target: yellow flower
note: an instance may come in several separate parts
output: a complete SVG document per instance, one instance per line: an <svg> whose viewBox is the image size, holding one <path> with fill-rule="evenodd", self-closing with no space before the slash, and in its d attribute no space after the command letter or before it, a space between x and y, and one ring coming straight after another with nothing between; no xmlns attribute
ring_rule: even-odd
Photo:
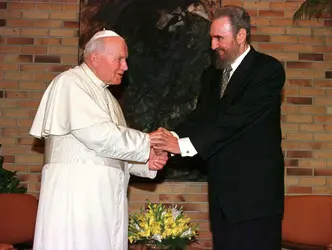
<svg viewBox="0 0 332 250"><path fill-rule="evenodd" d="M190 241L194 240L197 234L197 226L193 226L189 217L185 216L183 213L182 207L178 208L177 206L173 207L166 207L162 203L156 204L152 204L148 201L147 209L140 212L142 213L136 213L131 215L129 221L129 229L128 236L130 244L135 243L150 241L159 241L162 245L163 241L167 239L167 244L176 244L175 242L178 240L186 240L186 244Z"/></svg>
<svg viewBox="0 0 332 250"><path fill-rule="evenodd" d="M145 230L140 232L139 235L142 237L148 237L152 234L151 233L150 229L145 229Z"/></svg>

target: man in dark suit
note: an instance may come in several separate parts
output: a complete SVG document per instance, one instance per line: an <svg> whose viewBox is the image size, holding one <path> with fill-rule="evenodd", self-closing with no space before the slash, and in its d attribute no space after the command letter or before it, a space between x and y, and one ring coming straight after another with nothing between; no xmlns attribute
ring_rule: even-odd
<svg viewBox="0 0 332 250"><path fill-rule="evenodd" d="M281 93L285 80L285 72L281 63L273 57L257 52L250 44L250 15L243 9L236 6L225 6L216 10L210 29L211 47L216 53L218 58L215 66L207 69L202 76L202 91L196 108L186 121L175 130L176 136L164 129L159 129L159 134L154 136L150 141L160 144L155 148L186 156L192 156L197 154L205 160L208 170L209 202L210 217L214 249L219 250L281 250L281 227L284 198L284 163L281 145L280 110L281 100Z"/></svg>

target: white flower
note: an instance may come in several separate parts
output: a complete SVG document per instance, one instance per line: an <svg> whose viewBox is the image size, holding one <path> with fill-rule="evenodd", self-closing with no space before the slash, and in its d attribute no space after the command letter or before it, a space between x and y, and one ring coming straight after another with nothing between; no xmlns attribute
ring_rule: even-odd
<svg viewBox="0 0 332 250"><path fill-rule="evenodd" d="M192 234L192 229L190 228L188 229L184 232L181 234L181 238L184 238Z"/></svg>
<svg viewBox="0 0 332 250"><path fill-rule="evenodd" d="M178 219L177 218L181 213L182 212L178 210L177 207L178 206L176 206L172 208L172 215L174 220Z"/></svg>
<svg viewBox="0 0 332 250"><path fill-rule="evenodd" d="M156 240L160 242L161 242L161 235L157 234L156 234L152 236L152 239Z"/></svg>
<svg viewBox="0 0 332 250"><path fill-rule="evenodd" d="M143 231L139 225L137 224L135 224L135 226L136 230L141 231Z"/></svg>

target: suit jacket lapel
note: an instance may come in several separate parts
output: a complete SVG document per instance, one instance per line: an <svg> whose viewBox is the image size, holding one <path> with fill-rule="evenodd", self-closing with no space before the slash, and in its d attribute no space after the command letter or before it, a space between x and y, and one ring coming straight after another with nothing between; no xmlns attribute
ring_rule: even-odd
<svg viewBox="0 0 332 250"><path fill-rule="evenodd" d="M257 52L255 51L253 47L252 46L249 52L237 68L230 79L230 80L223 96L220 100L232 99L232 97L236 96L236 92L237 93L243 90L243 89L247 83L248 82L244 80L250 72L249 71L254 60L255 56Z"/></svg>

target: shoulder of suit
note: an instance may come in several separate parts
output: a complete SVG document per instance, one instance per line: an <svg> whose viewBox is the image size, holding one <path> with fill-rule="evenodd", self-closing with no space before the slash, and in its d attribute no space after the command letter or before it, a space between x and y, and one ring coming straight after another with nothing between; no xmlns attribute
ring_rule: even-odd
<svg viewBox="0 0 332 250"><path fill-rule="evenodd" d="M267 54L256 51L256 56L257 62L258 62L263 65L267 65L271 67L275 66L276 67L281 66L283 67L282 63L279 60L272 56Z"/></svg>

